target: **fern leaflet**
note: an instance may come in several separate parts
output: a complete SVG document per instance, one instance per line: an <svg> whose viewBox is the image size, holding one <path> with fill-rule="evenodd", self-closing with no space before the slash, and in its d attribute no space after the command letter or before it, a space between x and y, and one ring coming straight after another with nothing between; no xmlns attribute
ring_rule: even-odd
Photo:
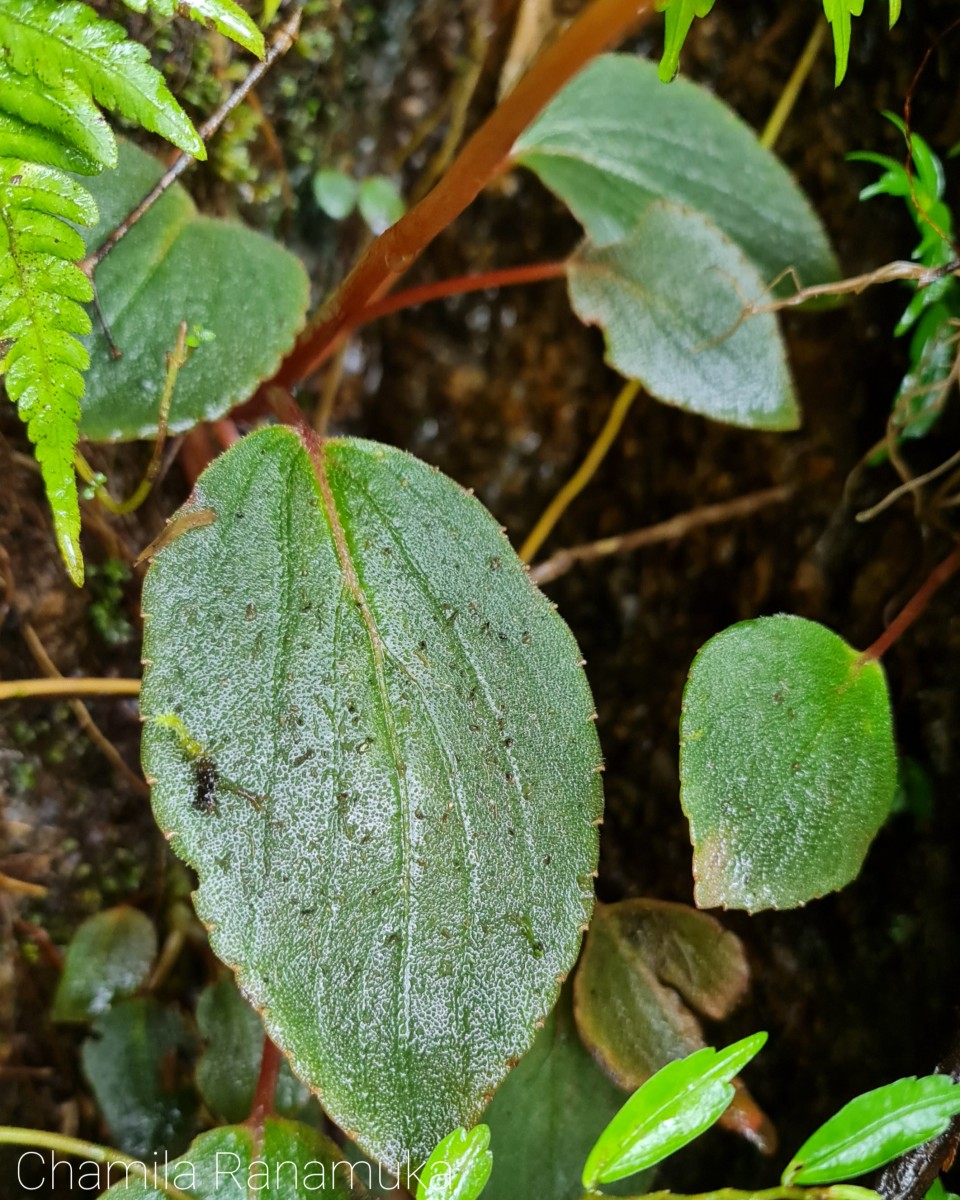
<svg viewBox="0 0 960 1200"><path fill-rule="evenodd" d="M262 58L264 53L264 39L261 31L249 15L233 0L187 0L178 4L176 0L122 0L127 7L143 14L148 8L161 17L172 17L176 11L202 24L214 27L221 33Z"/></svg>
<svg viewBox="0 0 960 1200"><path fill-rule="evenodd" d="M0 339L11 344L0 364L8 392L27 426L53 510L58 543L72 579L80 586L83 581L83 563L79 543L80 520L73 461L87 353L76 337L90 331L90 320L82 304L92 298L92 285L74 262L84 254L83 240L67 221L89 226L97 221L97 208L87 190L56 169L6 158L0 160Z"/></svg>

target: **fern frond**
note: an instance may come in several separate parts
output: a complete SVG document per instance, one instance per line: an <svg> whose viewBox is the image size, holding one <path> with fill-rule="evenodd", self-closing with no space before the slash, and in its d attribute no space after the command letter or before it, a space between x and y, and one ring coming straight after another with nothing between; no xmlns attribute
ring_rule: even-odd
<svg viewBox="0 0 960 1200"><path fill-rule="evenodd" d="M0 44L12 69L24 75L34 75L55 91L60 91L64 77L68 77L98 103L160 135L200 160L206 157L204 145L190 121L167 88L160 73L150 64L148 49L129 38L122 27L101 17L82 0L0 0Z"/></svg>
<svg viewBox="0 0 960 1200"><path fill-rule="evenodd" d="M63 78L55 89L45 84L35 76L21 74L13 70L0 58L0 111L29 129L38 149L30 150L24 141L20 150L15 143L4 138L0 128L0 157L29 159L83 174L95 174L105 167L114 167L117 161L116 141L105 119L90 98L69 78ZM5 127L9 136L27 136L9 122Z"/></svg>
<svg viewBox="0 0 960 1200"><path fill-rule="evenodd" d="M122 0L127 7L142 14L149 9L160 17L171 17L176 11L202 24L216 28L220 33L262 58L265 50L263 34L251 17L233 0L187 0L179 3L175 0Z"/></svg>
<svg viewBox="0 0 960 1200"><path fill-rule="evenodd" d="M35 448L53 515L59 548L75 584L83 583L83 563L79 543L80 519L73 459L88 355L76 337L90 332L90 320L82 304L92 299L91 283L75 263L84 255L84 241L70 224L91 225L97 221L97 206L85 188L54 168L6 158L0 160L0 340L9 345L0 367L8 394L17 406Z"/></svg>

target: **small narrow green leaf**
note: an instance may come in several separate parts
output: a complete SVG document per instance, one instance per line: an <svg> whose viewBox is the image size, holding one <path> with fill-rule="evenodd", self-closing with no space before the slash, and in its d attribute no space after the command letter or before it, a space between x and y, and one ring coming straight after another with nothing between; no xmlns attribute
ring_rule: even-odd
<svg viewBox="0 0 960 1200"><path fill-rule="evenodd" d="M682 48L694 18L706 16L713 7L715 0L658 0L658 8L665 11L665 25L664 48L659 67L659 77L664 82L671 82L675 77L679 69L679 59Z"/></svg>
<svg viewBox="0 0 960 1200"><path fill-rule="evenodd" d="M157 1164L157 1181L181 1190L194 1200L226 1200L227 1196L258 1197L273 1200L365 1200L368 1194L364 1187L366 1175L359 1167L356 1173L337 1145L310 1127L270 1116L259 1130L249 1125L224 1126L199 1135L182 1157ZM147 1180L115 1163L107 1175L112 1185L102 1200L170 1200L169 1192L161 1186L153 1186L153 1167L149 1164Z"/></svg>
<svg viewBox="0 0 960 1200"><path fill-rule="evenodd" d="M212 1113L229 1123L244 1121L251 1112L264 1046L264 1033L262 1021L240 994L233 979L226 978L204 989L199 999L196 1012L198 1028L207 1045L197 1064L197 1085L205 1103ZM281 1065L274 1101L274 1110L282 1117L298 1118L311 1100L311 1095L305 1084L293 1076L285 1059Z"/></svg>
<svg viewBox="0 0 960 1200"><path fill-rule="evenodd" d="M764 295L764 283L744 254L704 215L660 201L648 207L633 234L623 242L599 247L586 244L567 262L571 305L583 322L602 326L609 364L626 376L640 381L656 398L713 419L750 428L784 430L797 428L799 415L782 340L774 314L762 313L742 320L745 304Z"/></svg>
<svg viewBox="0 0 960 1200"><path fill-rule="evenodd" d="M84 1022L106 1011L116 999L131 995L146 981L157 952L157 938L153 924L142 912L127 906L118 906L95 915L81 924L70 943L54 999L52 1018L59 1022Z"/></svg>
<svg viewBox="0 0 960 1200"><path fill-rule="evenodd" d="M220 418L273 373L304 322L309 295L309 283L301 263L278 243L233 222L200 216L188 194L175 185L162 198L98 266L95 276L105 320L123 357L115 359L99 322L87 340L90 362L80 428L82 436L96 442L155 436L168 352L174 347L181 320L208 332L178 374L168 421L171 432L183 432L202 421ZM119 169L100 175L89 184L100 205L101 221L87 236L87 252L95 249L163 173L156 159L128 143L121 143Z"/></svg>
<svg viewBox="0 0 960 1200"><path fill-rule="evenodd" d="M333 220L343 220L353 212L357 202L358 186L355 180L344 172L328 169L317 171L312 182L315 200L322 211Z"/></svg>
<svg viewBox="0 0 960 1200"><path fill-rule="evenodd" d="M851 39L852 24L851 20L852 16L859 16L863 13L864 0L823 0L824 13L832 27L835 53L835 86L839 86L845 76L848 64ZM893 10L892 6L898 0L891 0L891 15Z"/></svg>
<svg viewBox="0 0 960 1200"><path fill-rule="evenodd" d="M868 1092L852 1100L814 1133L797 1152L784 1171L782 1180L785 1185L817 1185L853 1178L880 1167L944 1132L954 1116L960 1113L960 1086L949 1075L934 1075L920 1078L908 1077Z"/></svg>
<svg viewBox="0 0 960 1200"><path fill-rule="evenodd" d="M526 1052L574 962L592 906L602 792L593 705L573 636L530 578L490 514L451 480L401 451L354 439L327 439L320 448L284 425L252 433L214 461L198 481L186 510L206 517L161 549L148 573L144 594L143 761L158 822L200 877L195 902L216 953L230 966L273 1037L340 1127L389 1169L423 1161L449 1129L473 1124L514 1061Z"/></svg>
<svg viewBox="0 0 960 1200"><path fill-rule="evenodd" d="M265 46L263 33L251 17L233 0L186 0L184 7L191 18L204 24L212 25L222 34L243 47L261 59L264 57Z"/></svg>
<svg viewBox="0 0 960 1200"><path fill-rule="evenodd" d="M766 1041L767 1033L759 1032L720 1051L708 1047L662 1068L630 1098L600 1136L585 1165L582 1182L587 1189L623 1178L658 1163L687 1144L716 1122L733 1099L734 1091L731 1081L756 1054Z"/></svg>
<svg viewBox="0 0 960 1200"><path fill-rule="evenodd" d="M192 1135L196 1103L187 1068L194 1041L179 1011L150 998L122 1000L95 1020L82 1051L82 1065L115 1145L124 1152L142 1160L164 1151L179 1153Z"/></svg>
<svg viewBox="0 0 960 1200"><path fill-rule="evenodd" d="M385 176L374 176L364 180L360 185L357 197L357 205L362 217L374 235L379 236L404 216L405 205L395 183Z"/></svg>
<svg viewBox="0 0 960 1200"><path fill-rule="evenodd" d="M194 127L167 88L162 75L150 65L148 49L128 37L123 27L100 16L93 8L79 0L0 0L0 43L12 68L22 74L34 74L56 91L66 76L103 106L160 135L200 160L206 157L206 150Z"/></svg>
<svg viewBox="0 0 960 1200"><path fill-rule="evenodd" d="M791 268L806 287L839 278L839 269L822 223L784 165L758 141L755 133L735 112L705 89L681 78L666 88L660 83L655 64L624 53L600 56L563 89L519 139L512 153L515 161L535 172L571 209L595 244L619 242L633 232L649 205L660 198L704 214L750 258L767 285Z"/></svg>
<svg viewBox="0 0 960 1200"><path fill-rule="evenodd" d="M896 764L889 699L883 669L877 661L861 662L858 652L825 627L797 617L782 615L734 624L705 644L694 661L684 695L680 729L681 802L691 826L697 905L757 909L794 907L846 885L857 875L873 838L889 814L896 789Z"/></svg>
<svg viewBox="0 0 960 1200"><path fill-rule="evenodd" d="M901 0L889 0L889 25L891 29L898 22L901 12Z"/></svg>
<svg viewBox="0 0 960 1200"><path fill-rule="evenodd" d="M493 1157L489 1149L490 1129L482 1123L468 1131L461 1126L442 1140L431 1154L421 1172L415 1200L475 1200L483 1191L491 1173Z"/></svg>

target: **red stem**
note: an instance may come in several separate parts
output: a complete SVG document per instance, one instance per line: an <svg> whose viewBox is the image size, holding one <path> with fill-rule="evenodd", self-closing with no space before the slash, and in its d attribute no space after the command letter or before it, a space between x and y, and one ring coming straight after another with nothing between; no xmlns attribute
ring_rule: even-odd
<svg viewBox="0 0 960 1200"><path fill-rule="evenodd" d="M892 646L925 610L929 602L938 589L950 579L960 566L960 544L950 555L931 571L930 575L887 628L860 657L861 662L877 660Z"/></svg>
<svg viewBox="0 0 960 1200"><path fill-rule="evenodd" d="M370 246L333 297L304 332L270 384L292 388L316 369L362 311L386 293L432 240L458 216L501 169L517 139L556 94L588 61L654 14L654 0L594 0L540 57L518 84L472 136L434 189Z"/></svg>
<svg viewBox="0 0 960 1200"><path fill-rule="evenodd" d="M400 292L370 304L360 312L349 326L351 330L402 310L442 298L488 289L527 284L563 277L567 269L566 260L505 268L427 283Z"/></svg>
<svg viewBox="0 0 960 1200"><path fill-rule="evenodd" d="M275 1096L282 1059L281 1053L269 1037L265 1036L259 1075L256 1086L249 1122L256 1129L262 1128L264 1121L274 1110Z"/></svg>

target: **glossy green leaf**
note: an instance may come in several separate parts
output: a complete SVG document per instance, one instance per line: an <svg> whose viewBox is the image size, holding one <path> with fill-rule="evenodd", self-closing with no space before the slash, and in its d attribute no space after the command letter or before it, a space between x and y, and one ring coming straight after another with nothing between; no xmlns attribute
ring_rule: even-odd
<svg viewBox="0 0 960 1200"><path fill-rule="evenodd" d="M0 0L0 44L11 67L22 74L34 74L56 91L66 76L104 107L160 135L195 157L204 160L207 151L190 121L167 88L162 75L151 65L148 48L129 38L121 26L98 15L93 8L76 0Z"/></svg>
<svg viewBox="0 0 960 1200"><path fill-rule="evenodd" d="M484 1123L468 1130L461 1127L442 1139L429 1157L421 1171L415 1200L475 1200L484 1190L491 1172L492 1155L489 1149L490 1130Z"/></svg>
<svg viewBox="0 0 960 1200"><path fill-rule="evenodd" d="M571 304L582 321L603 328L609 364L626 376L638 380L657 398L719 421L757 429L787 430L798 427L799 415L781 336L774 314L764 313L741 320L745 303L763 296L764 284L747 257L703 215L659 201L648 207L632 235L622 242L600 247L585 244L567 263Z"/></svg>
<svg viewBox="0 0 960 1200"><path fill-rule="evenodd" d="M766 285L791 266L805 286L838 278L838 267L822 226L805 197L780 162L757 142L755 134L734 112L706 90L680 78L667 88L659 81L655 64L627 55L606 55L593 62L564 89L516 143L514 160L531 169L572 209L594 243L619 242L634 230L651 202L661 198L705 214L750 257Z"/></svg>
<svg viewBox="0 0 960 1200"><path fill-rule="evenodd" d="M83 90L67 76L54 89L32 75L19 74L0 58L0 113L22 123L41 144L38 154L33 156L33 161L86 174L97 173L101 168L115 166L117 159L116 142L107 122ZM0 157L26 157L25 150L6 145L13 126L5 122L0 128Z"/></svg>
<svg viewBox="0 0 960 1200"><path fill-rule="evenodd" d="M684 696L680 728L681 801L691 827L697 905L757 909L794 907L846 885L858 874L870 843L890 812L896 788L896 764L889 699L883 669L875 660L861 663L858 652L826 628L801 618L783 615L735 624L709 641L694 659Z"/></svg>
<svg viewBox="0 0 960 1200"><path fill-rule="evenodd" d="M201 879L195 902L218 956L237 969L242 990L263 1013L267 1029L343 1130L386 1165L423 1161L449 1129L472 1124L555 1001L559 981L573 965L591 906L602 796L592 702L571 633L536 588L487 511L453 482L406 454L367 441L331 440L309 451L293 430L276 426L251 435L217 459L198 481L175 538L158 554L145 583L144 765L158 822Z"/></svg>
<svg viewBox="0 0 960 1200"><path fill-rule="evenodd" d="M364 220L372 232L378 236L404 216L405 208L404 202L395 184L389 178L382 176L375 176L364 180L359 187L357 195L357 206Z"/></svg>
<svg viewBox="0 0 960 1200"><path fill-rule="evenodd" d="M856 1177L878 1168L944 1132L960 1109L960 1086L948 1075L934 1075L920 1078L908 1077L866 1093L852 1100L813 1134L797 1152L783 1173L783 1184L823 1184Z"/></svg>
<svg viewBox="0 0 960 1200"><path fill-rule="evenodd" d="M156 436L159 404L166 370L166 355L174 348L180 321L205 328L216 336L195 349L178 376L168 424L172 432L185 431L201 421L220 418L273 373L303 323L308 299L308 280L298 260L276 243L235 223L199 216L186 191L174 186L97 267L95 279L104 316L123 357L115 360L98 321L87 341L91 359L80 425L81 435L96 442ZM130 144L122 144L118 171L104 173L89 183L100 208L100 222L86 240L92 250L150 189L163 171L158 161Z"/></svg>
<svg viewBox="0 0 960 1200"><path fill-rule="evenodd" d="M749 968L741 941L713 918L686 905L642 899L597 907L574 981L574 1011L579 1032L596 1061L619 1086L632 1092L662 1067L707 1045L696 1012L715 1021L726 1017L741 1000L749 983ZM775 1130L742 1084L738 1084L737 1096L720 1123L747 1137L767 1153L776 1146Z"/></svg>
<svg viewBox="0 0 960 1200"><path fill-rule="evenodd" d="M661 1161L687 1144L716 1122L733 1099L734 1091L731 1081L756 1054L766 1041L767 1033L756 1033L720 1051L708 1047L662 1068L630 1098L600 1136L589 1156L583 1172L583 1186L589 1189L597 1185L624 1178Z"/></svg>
<svg viewBox="0 0 960 1200"><path fill-rule="evenodd" d="M657 7L665 11L664 49L659 66L659 76L662 82L671 82L678 72L680 53L694 18L706 16L713 8L714 0L658 0Z"/></svg>
<svg viewBox="0 0 960 1200"><path fill-rule="evenodd" d="M489 1125L494 1152L493 1169L484 1200L515 1200L519 1197L535 1197L539 1200L580 1200L580 1173L595 1140L624 1103L625 1094L601 1071L581 1041L573 1019L570 990L567 986L527 1055L515 1066L485 1112L484 1121ZM637 1190L642 1182L635 1180L633 1190Z"/></svg>
<svg viewBox="0 0 960 1200"><path fill-rule="evenodd" d="M170 18L177 12L216 30L261 58L264 53L264 38L259 28L250 16L233 0L150 0L123 0L124 5L133 10L144 14L149 8L159 17Z"/></svg>
<svg viewBox="0 0 960 1200"><path fill-rule="evenodd" d="M53 1004L52 1017L57 1022L84 1022L106 1011L116 999L131 995L141 987L148 977L157 952L157 936L152 922L141 911L125 906L119 906L99 913L82 923L69 944Z"/></svg>
<svg viewBox="0 0 960 1200"><path fill-rule="evenodd" d="M823 0L824 12L832 28L835 54L835 85L839 86L846 73L849 57L851 38L852 16L861 16L865 0ZM891 7L891 17L894 12Z"/></svg>
<svg viewBox="0 0 960 1200"><path fill-rule="evenodd" d="M157 1166L158 1181L180 1189L194 1200L223 1200L227 1196L262 1197L274 1200L360 1200L365 1194L362 1176L353 1179L351 1168L333 1142L308 1126L273 1117L266 1119L262 1132L246 1125L226 1126L201 1134L182 1157ZM171 1200L168 1193L130 1171L127 1183L123 1165L111 1165L109 1176L112 1186L104 1195L105 1200Z"/></svg>
<svg viewBox="0 0 960 1200"><path fill-rule="evenodd" d="M316 172L312 181L315 200L323 212L333 220L343 220L353 212L357 202L358 185L352 177L340 171L326 169Z"/></svg>
<svg viewBox="0 0 960 1200"><path fill-rule="evenodd" d="M187 1069L194 1042L179 1012L150 998L124 1000L96 1019L82 1050L82 1066L116 1147L137 1158L149 1158L164 1151L177 1154L190 1138L196 1104Z"/></svg>
<svg viewBox="0 0 960 1200"><path fill-rule="evenodd" d="M198 1001L196 1014L199 1031L206 1042L206 1047L197 1064L196 1076L198 1088L207 1107L221 1120L238 1123L250 1116L263 1052L264 1034L262 1021L240 994L233 980L226 978L205 988ZM292 1074L285 1059L281 1066L274 1099L274 1109L279 1116L298 1118L312 1098L308 1088Z"/></svg>

